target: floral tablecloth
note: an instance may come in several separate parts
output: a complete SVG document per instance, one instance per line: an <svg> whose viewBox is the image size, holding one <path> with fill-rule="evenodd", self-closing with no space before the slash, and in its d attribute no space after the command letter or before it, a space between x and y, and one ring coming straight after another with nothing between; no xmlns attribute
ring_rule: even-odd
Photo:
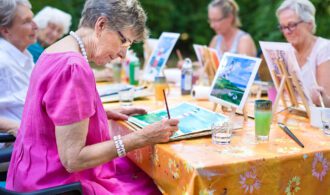
<svg viewBox="0 0 330 195"><path fill-rule="evenodd" d="M230 145L215 145L211 143L211 138L207 137L173 142L147 147L133 151L128 154L129 158L154 179L158 186L163 190L164 194L178 195L185 194L195 194L199 195L214 194L306 194L330 194L330 175L329 171L330 155L330 137L326 137L320 129L310 127L307 119L303 117L284 112L276 116L274 121L280 121L286 124L305 146L303 149L292 140L274 123L271 128L270 141L263 143L256 143L254 132L254 121L250 120L244 123L243 129L235 130ZM130 131L123 123L111 122L112 128L117 130L124 134ZM206 107L211 107L210 103L197 103Z"/></svg>

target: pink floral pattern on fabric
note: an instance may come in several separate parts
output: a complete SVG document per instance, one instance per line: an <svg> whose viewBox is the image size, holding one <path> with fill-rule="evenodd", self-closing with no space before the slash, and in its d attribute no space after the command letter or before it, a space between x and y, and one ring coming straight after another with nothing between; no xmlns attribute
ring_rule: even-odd
<svg viewBox="0 0 330 195"><path fill-rule="evenodd" d="M250 193L251 195L254 191L259 189L261 185L261 183L259 179L257 177L256 172L256 168L253 168L249 171L245 172L245 173L240 175L240 182L239 182L242 186L242 187L245 191L245 193Z"/></svg>
<svg viewBox="0 0 330 195"><path fill-rule="evenodd" d="M312 163L312 175L318 179L321 182L327 173L329 169L329 164L327 160L323 155L323 153L316 153L314 159Z"/></svg>

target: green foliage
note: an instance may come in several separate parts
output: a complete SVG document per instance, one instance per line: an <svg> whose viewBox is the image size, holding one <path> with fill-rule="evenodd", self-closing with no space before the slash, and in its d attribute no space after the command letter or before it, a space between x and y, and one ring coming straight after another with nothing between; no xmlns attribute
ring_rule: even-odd
<svg viewBox="0 0 330 195"><path fill-rule="evenodd" d="M85 0L42 0L44 1L36 0L30 0L30 1L32 4L32 9L35 14L39 11L44 7L46 6L50 6L55 7L64 11L72 15L72 24L71 29L76 29L79 23L79 21Z"/></svg>
<svg viewBox="0 0 330 195"><path fill-rule="evenodd" d="M150 30L152 38L158 38L163 31L172 32L178 32L182 35L175 48L181 50L184 56L189 56L194 58L195 55L192 48L192 44L195 43L208 45L214 33L210 28L207 22L207 6L210 1L200 0L140 0L142 5L146 11L148 16L148 26ZM236 0L240 7L240 17L243 23L242 29L250 33L257 45L259 40L272 41L284 41L284 38L277 28L278 23L275 14L275 10L282 1L276 0ZM72 29L76 29L78 25L80 14L85 0L47 0L41 1L35 0L31 0L32 6L35 13L47 5L59 8L69 13L73 16L73 22ZM317 31L316 35L321 36L326 38L330 38L329 30L330 22L329 18L330 12L330 0L311 0L315 6L317 11L316 17L317 25ZM142 48L141 44L137 44L132 48L138 51L140 58L142 55Z"/></svg>

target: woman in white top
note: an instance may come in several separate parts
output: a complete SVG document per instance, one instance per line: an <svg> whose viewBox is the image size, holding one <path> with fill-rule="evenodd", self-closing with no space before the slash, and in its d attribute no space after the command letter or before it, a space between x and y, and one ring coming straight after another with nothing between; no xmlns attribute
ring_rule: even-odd
<svg viewBox="0 0 330 195"><path fill-rule="evenodd" d="M213 38L210 43L210 47L215 48L218 52L220 58L224 52L229 52L234 53L245 54L251 56L257 56L256 47L250 35L247 33L239 29L241 25L240 20L238 14L239 9L238 6L234 0L213 0L208 6L208 20L210 27L214 30L216 34Z"/></svg>
<svg viewBox="0 0 330 195"><path fill-rule="evenodd" d="M310 92L314 104L320 105L319 100L313 91L319 86L324 89L322 91L325 100L329 99L330 91L330 79L329 75L330 65L330 41L328 40L314 35L316 30L315 17L315 8L309 0L285 0L279 7L276 12L279 23L279 27L287 41L292 44L295 49L297 60L300 67L303 85L305 89ZM315 76L317 84L316 84L314 79Z"/></svg>
<svg viewBox="0 0 330 195"><path fill-rule="evenodd" d="M35 43L37 32L37 27L33 19L33 14L31 10L31 3L27 0L14 0L10 1L6 0L0 0L0 78L0 130L12 129L14 125L17 129L21 119L26 95L29 82L30 75L34 66L33 60L31 55L27 50L28 45ZM17 124L13 125L13 120Z"/></svg>

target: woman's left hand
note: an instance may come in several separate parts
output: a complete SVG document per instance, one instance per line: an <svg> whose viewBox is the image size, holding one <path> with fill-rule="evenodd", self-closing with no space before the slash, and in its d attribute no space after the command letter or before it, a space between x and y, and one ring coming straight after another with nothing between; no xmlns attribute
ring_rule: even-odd
<svg viewBox="0 0 330 195"><path fill-rule="evenodd" d="M137 114L145 114L148 112L145 109L132 107L133 108L120 108L106 111L108 119L117 120L127 120L129 116Z"/></svg>

